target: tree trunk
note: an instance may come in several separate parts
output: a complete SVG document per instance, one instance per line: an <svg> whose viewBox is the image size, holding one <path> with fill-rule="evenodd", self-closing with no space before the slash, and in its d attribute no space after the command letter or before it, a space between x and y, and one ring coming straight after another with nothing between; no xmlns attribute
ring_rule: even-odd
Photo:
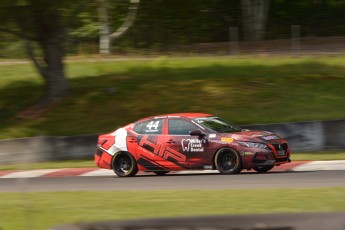
<svg viewBox="0 0 345 230"><path fill-rule="evenodd" d="M62 98L68 93L68 83L65 77L63 58L64 58L64 52L63 48L64 40L64 36L63 29L61 25L61 16L59 11L51 1L41 1L31 0L33 5L33 15L36 25L36 31L37 37L36 41L42 49L43 53L43 59L39 62L35 57L31 50L29 54L36 67L44 79L46 84L46 91L43 100L38 104L44 106L49 103ZM41 7L42 7L46 10L42 11Z"/></svg>
<svg viewBox="0 0 345 230"><path fill-rule="evenodd" d="M256 40L261 40L264 38L265 30L268 14L269 4L269 0L241 0L242 6L242 17L244 29L244 36L245 40L255 41Z"/></svg>
<svg viewBox="0 0 345 230"><path fill-rule="evenodd" d="M109 54L110 52L111 41L120 37L128 31L128 30L133 24L136 18L139 4L141 0L129 0L130 4L128 9L128 13L123 23L115 32L111 33L110 34L109 17L108 13L109 7L109 5L108 0L98 0L99 5L98 8L99 17L100 25L100 33L99 50L101 54Z"/></svg>
<svg viewBox="0 0 345 230"><path fill-rule="evenodd" d="M29 41L27 41L26 46L28 54L38 71L44 79L45 83L45 93L41 100L34 106L29 109L29 113L33 112L36 110L40 110L49 105L53 102L64 97L68 92L68 82L65 77L64 70L64 65L63 61L64 53L61 45L61 41L57 39L46 40L40 42L43 50L44 56L42 60L35 57L34 53Z"/></svg>
<svg viewBox="0 0 345 230"><path fill-rule="evenodd" d="M45 70L45 74L44 78L46 82L46 94L45 96L48 101L52 101L64 97L68 92L68 83L65 77L64 66L63 60L64 54L62 46L60 41L56 39L49 40L44 44L42 44L44 48L44 60L46 65Z"/></svg>
<svg viewBox="0 0 345 230"><path fill-rule="evenodd" d="M20 4L14 0L11 10L12 14L15 16L13 23L17 24L20 30L21 31L14 30L14 34L15 34L26 40L26 47L29 56L45 82L45 89L46 91L41 101L28 110L28 113L35 112L35 110L44 109L53 102L64 97L68 92L68 83L65 77L63 58L64 58L64 52L63 48L64 38L64 28L61 23L65 14L63 9L66 2L58 1L36 0L26 0ZM42 57L36 58L30 42L34 42L38 44L42 50Z"/></svg>
<svg viewBox="0 0 345 230"><path fill-rule="evenodd" d="M99 4L98 9L100 25L100 33L99 48L100 54L109 54L110 52L110 45L111 41L109 29L109 25L108 10L109 6L108 5L108 0L98 0Z"/></svg>

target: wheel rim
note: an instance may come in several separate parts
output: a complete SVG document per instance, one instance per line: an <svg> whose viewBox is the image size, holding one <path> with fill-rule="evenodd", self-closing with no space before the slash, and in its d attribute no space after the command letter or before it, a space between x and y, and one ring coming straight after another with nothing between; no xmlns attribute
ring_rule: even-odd
<svg viewBox="0 0 345 230"><path fill-rule="evenodd" d="M229 171L233 170L236 165L238 161L236 155L230 152L225 152L221 157L219 163L223 170Z"/></svg>
<svg viewBox="0 0 345 230"><path fill-rule="evenodd" d="M115 170L118 172L122 172L120 173L126 174L131 170L132 166L132 161L130 157L124 154L120 154L122 155L118 156L115 162Z"/></svg>

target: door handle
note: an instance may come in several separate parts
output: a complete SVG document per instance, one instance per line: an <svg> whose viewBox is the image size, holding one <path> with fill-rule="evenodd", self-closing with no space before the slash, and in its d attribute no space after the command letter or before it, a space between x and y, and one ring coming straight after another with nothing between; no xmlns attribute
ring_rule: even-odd
<svg viewBox="0 0 345 230"><path fill-rule="evenodd" d="M172 144L174 144L176 142L171 139L165 143Z"/></svg>
<svg viewBox="0 0 345 230"><path fill-rule="evenodd" d="M136 143L138 141L135 139L129 139L128 142L132 143Z"/></svg>

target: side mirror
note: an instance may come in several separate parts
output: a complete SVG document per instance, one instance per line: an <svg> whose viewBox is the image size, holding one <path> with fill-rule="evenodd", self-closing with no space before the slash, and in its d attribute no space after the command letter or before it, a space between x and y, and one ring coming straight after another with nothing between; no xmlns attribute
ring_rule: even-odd
<svg viewBox="0 0 345 230"><path fill-rule="evenodd" d="M207 135L200 130L193 130L188 133L192 136L197 136L201 137Z"/></svg>

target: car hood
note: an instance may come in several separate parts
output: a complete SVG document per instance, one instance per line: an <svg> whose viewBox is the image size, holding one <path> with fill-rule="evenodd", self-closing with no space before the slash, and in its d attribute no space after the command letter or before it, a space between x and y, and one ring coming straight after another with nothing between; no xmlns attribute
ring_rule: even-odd
<svg viewBox="0 0 345 230"><path fill-rule="evenodd" d="M236 140L241 141L245 141L260 142L265 143L275 141L283 138L271 132L265 131L244 130L242 130L242 131L234 133L228 133L223 136L225 136L230 137Z"/></svg>

